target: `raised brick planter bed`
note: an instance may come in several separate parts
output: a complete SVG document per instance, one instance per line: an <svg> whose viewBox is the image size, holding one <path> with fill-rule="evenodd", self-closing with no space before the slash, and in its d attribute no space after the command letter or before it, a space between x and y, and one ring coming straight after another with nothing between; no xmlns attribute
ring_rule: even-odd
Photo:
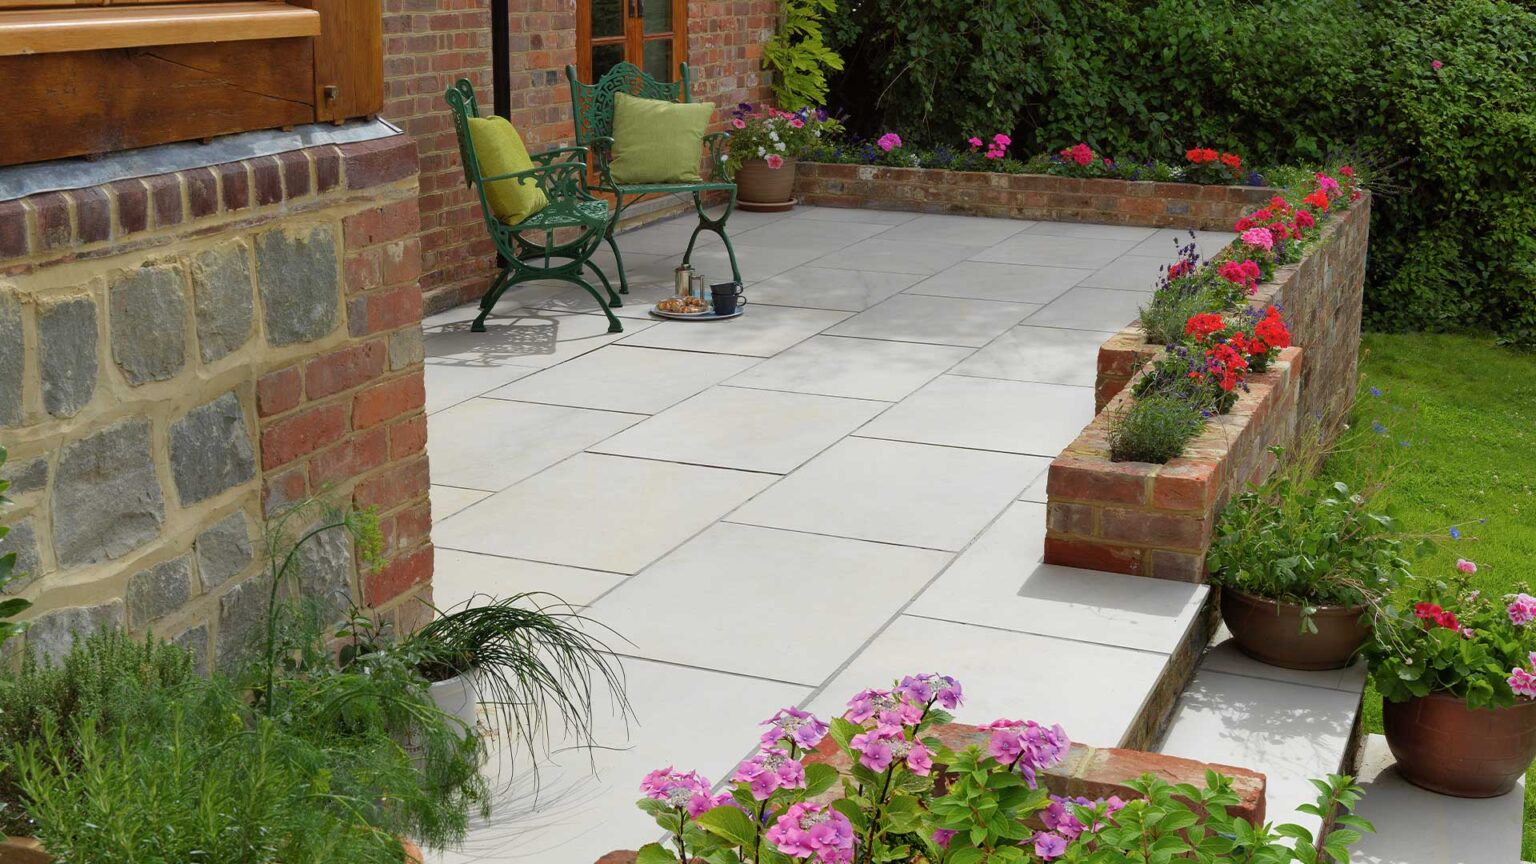
<svg viewBox="0 0 1536 864"><path fill-rule="evenodd" d="M1203 789L1207 770L1213 770L1233 780L1233 790L1241 801L1227 811L1258 827L1265 821L1267 781L1264 774L1240 767L1207 763L1156 753L1116 748L1097 748L1074 743L1066 761L1039 774L1041 781L1053 794L1094 799L1118 796L1126 800L1139 795L1126 784L1149 773L1171 784L1187 783ZM945 724L927 731L955 751L975 743L985 750L990 734L968 724ZM845 755L829 736L807 757L806 762L829 764L846 773L849 766ZM636 852L627 850L610 852L599 859L595 864L634 864Z"/></svg>
<svg viewBox="0 0 1536 864"><path fill-rule="evenodd" d="M1171 226L1229 231L1234 221L1267 201L1277 191L1271 188L1099 179L1084 180L1046 175L1025 175L805 162L798 163L794 194L801 203L822 206L968 214L999 217L1162 227Z"/></svg>
<svg viewBox="0 0 1536 864"><path fill-rule="evenodd" d="M1320 420L1331 435L1343 421L1354 396L1358 373L1361 313L1369 231L1371 198L1367 194L1339 219L1332 220L1325 226L1320 244L1301 262L1279 269L1274 280L1261 284L1249 303L1252 308L1280 305L1296 344L1304 346L1309 359L1301 376L1300 413ZM1146 361L1164 346L1147 343L1138 321L1134 322L1103 343L1098 354L1095 390L1097 410L1101 411Z"/></svg>
<svg viewBox="0 0 1536 864"><path fill-rule="evenodd" d="M1263 481L1275 465L1269 447L1289 444L1297 430L1299 392L1304 364L1301 347L1286 348L1266 372L1248 377L1249 386L1228 414L1212 418L1205 431L1186 448L1184 455L1165 464L1110 462L1108 439L1110 418L1132 398L1128 390L1112 398L1107 407L1049 467L1045 563L1191 582L1205 581L1205 559L1217 514L1227 499L1245 483Z"/></svg>

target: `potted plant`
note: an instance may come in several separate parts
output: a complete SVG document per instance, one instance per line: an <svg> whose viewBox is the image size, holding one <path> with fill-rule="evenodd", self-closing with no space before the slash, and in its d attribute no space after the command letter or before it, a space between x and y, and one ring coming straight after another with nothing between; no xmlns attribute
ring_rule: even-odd
<svg viewBox="0 0 1536 864"><path fill-rule="evenodd" d="M1072 861L1313 862L1323 860L1317 849L1339 862L1348 861L1348 846L1372 826L1349 812L1362 793L1348 776L1313 782L1322 790L1317 802L1301 808L1333 826L1319 838L1298 825L1255 826L1227 810L1240 802L1228 779L1208 772L1204 790L1172 785L1148 775L1128 785L1137 796L1094 801L1053 795L1042 785L1040 773L1064 760L1071 745L1061 727L1004 718L977 728L986 741L951 750L936 733L962 699L960 683L945 675L908 675L889 690L864 690L850 699L846 713L828 722L792 706L767 719L757 752L738 766L721 793L696 772L661 768L642 779L639 807L654 818L667 839L641 847L635 864L665 864L701 860L719 864L867 864L896 861L936 864L1029 864L1061 858ZM845 771L803 758L830 735Z"/></svg>
<svg viewBox="0 0 1536 864"><path fill-rule="evenodd" d="M1412 577L1391 517L1374 511L1371 502L1383 483L1369 480L1364 489L1313 477L1324 449L1315 430L1303 434L1297 452L1291 455L1276 447L1270 452L1282 463L1265 483L1238 496L1223 509L1208 558L1212 581L1221 586L1221 614L1239 649L1264 663L1286 668L1318 670L1346 667L1369 637L1373 620L1382 614L1384 598Z"/></svg>
<svg viewBox="0 0 1536 864"><path fill-rule="evenodd" d="M742 102L733 112L729 123L730 143L726 163L727 172L737 184L737 200L742 209L772 212L790 209L794 204L793 193L796 159L814 146L823 135L837 131L841 126L822 108L803 108L792 112L765 105L758 108Z"/></svg>
<svg viewBox="0 0 1536 864"><path fill-rule="evenodd" d="M1439 582L1415 594L1412 606L1400 610L1379 629L1369 649L1372 682L1384 698L1383 721L1385 734L1401 775L1414 784L1439 793L1461 797L1494 797L1511 791L1536 757L1536 629L1536 599L1524 591L1506 596L1485 595L1458 581ZM1458 563L1463 572L1476 571L1470 562Z"/></svg>

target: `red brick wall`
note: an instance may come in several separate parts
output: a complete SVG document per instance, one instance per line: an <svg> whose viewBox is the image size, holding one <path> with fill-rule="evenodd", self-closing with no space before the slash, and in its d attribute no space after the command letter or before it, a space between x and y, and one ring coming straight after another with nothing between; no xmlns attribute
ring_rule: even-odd
<svg viewBox="0 0 1536 864"><path fill-rule="evenodd" d="M974 214L994 217L1227 230L1237 218L1264 204L1276 191L1268 188L1236 186L1202 186L1184 183L1067 178L1048 175L1010 175L997 173L801 162L797 167L795 194L801 202L821 206Z"/></svg>
<svg viewBox="0 0 1536 864"><path fill-rule="evenodd" d="M490 16L487 0L385 0L385 117L416 138L420 155L420 236L423 272L420 282L430 310L478 298L492 272L494 251L483 229L477 201L464 186L453 129L441 93L460 77L470 78L487 113L492 102ZM512 0L510 16L511 119L532 151L569 143L572 133L565 65L576 63L576 0ZM689 63L693 70L694 98L724 106L765 98L760 48L776 27L778 0L692 0L689 4Z"/></svg>

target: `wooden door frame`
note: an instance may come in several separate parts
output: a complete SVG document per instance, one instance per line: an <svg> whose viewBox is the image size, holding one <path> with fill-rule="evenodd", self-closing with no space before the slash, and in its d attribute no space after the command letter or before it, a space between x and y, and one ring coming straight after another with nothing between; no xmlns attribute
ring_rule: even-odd
<svg viewBox="0 0 1536 864"><path fill-rule="evenodd" d="M625 60L643 68L644 41L659 41L660 36L653 36L647 40L643 31L643 3L648 0L623 0L624 35L616 37L601 37L596 45L622 44ZM591 31L591 0L577 0L576 41L578 78L585 83L595 83L591 59L594 42ZM687 0L649 0L649 2L669 2L672 6L672 79L677 81L679 65L688 61L688 31Z"/></svg>

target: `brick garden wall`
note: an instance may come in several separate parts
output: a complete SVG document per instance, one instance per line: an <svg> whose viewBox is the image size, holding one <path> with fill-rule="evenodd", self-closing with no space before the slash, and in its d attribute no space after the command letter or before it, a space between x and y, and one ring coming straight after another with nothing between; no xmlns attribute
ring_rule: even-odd
<svg viewBox="0 0 1536 864"><path fill-rule="evenodd" d="M1301 376L1300 416L1318 419L1331 436L1347 416L1357 386L1363 291L1369 235L1371 197L1367 194L1340 218L1326 225L1319 245L1300 263L1279 269L1274 279L1259 286L1248 305L1261 309L1273 303L1279 305L1297 344L1305 346L1309 360ZM1118 393L1142 364L1162 347L1147 343L1138 323L1132 323L1101 345L1097 363L1096 406L1099 411Z"/></svg>
<svg viewBox="0 0 1536 864"><path fill-rule="evenodd" d="M378 510L385 539L384 566L361 581L362 600L407 627L430 594L431 563L420 318L416 151L409 137L372 142L322 147L0 203L0 442L10 450L11 532L5 543L31 578L13 589L34 601L26 646L49 657L67 650L71 633L116 624L169 637L224 666L253 644L266 604L261 549L268 516L309 493ZM306 593L351 592L356 575L351 543L337 531L304 555Z"/></svg>
<svg viewBox="0 0 1536 864"><path fill-rule="evenodd" d="M417 139L420 156L420 241L424 273L421 282L429 309L436 310L479 298L493 274L494 251L484 231L477 201L465 187L453 127L441 95L458 77L470 78L487 114L491 110L492 94L489 5L482 0L385 0L385 117ZM576 0L515 0L510 5L511 119L532 151L573 143L566 64L576 64ZM689 0L689 58L696 100L719 104L717 127L727 108L741 101L758 102L768 96L761 66L761 47L777 27L778 0Z"/></svg>
<svg viewBox="0 0 1536 864"><path fill-rule="evenodd" d="M1098 179L1083 180L1045 175L1010 175L998 173L802 162L797 165L795 195L803 203L821 206L970 214L996 217L1165 227L1170 226L1229 231L1235 220L1266 202L1276 191L1268 188Z"/></svg>

